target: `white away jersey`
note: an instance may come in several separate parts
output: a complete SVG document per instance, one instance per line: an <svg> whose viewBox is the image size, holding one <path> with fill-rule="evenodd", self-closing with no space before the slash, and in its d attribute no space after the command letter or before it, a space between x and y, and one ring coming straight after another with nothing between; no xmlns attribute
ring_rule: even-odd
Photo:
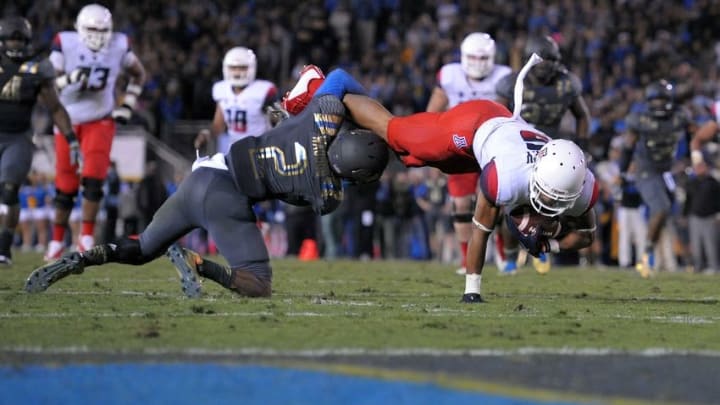
<svg viewBox="0 0 720 405"><path fill-rule="evenodd" d="M49 58L56 71L69 73L78 68L86 70L88 74L88 83L77 83L71 84L64 88L60 94L60 100L68 112L73 124L80 124L98 120L110 115L115 106L114 92L116 81L120 73L137 58L131 51L128 39L125 34L117 32L113 33L107 46L96 53L88 49L75 31L65 31L57 34L53 40L52 51Z"/></svg>
<svg viewBox="0 0 720 405"><path fill-rule="evenodd" d="M234 93L229 82L222 80L214 84L212 92L213 98L222 111L231 143L248 136L259 136L269 129L269 124L263 109L267 101L275 97L277 92L276 86L272 82L264 80L254 80L238 94Z"/></svg>
<svg viewBox="0 0 720 405"><path fill-rule="evenodd" d="M508 212L517 207L530 204L530 176L537 153L551 138L523 121L522 119L502 118L490 119L479 128L474 139L473 150L481 168L480 188L487 200L497 206L501 206ZM591 171L587 168L582 194L562 216L580 216L595 204L598 196L598 185Z"/></svg>
<svg viewBox="0 0 720 405"><path fill-rule="evenodd" d="M505 76L513 72L509 66L495 64L493 70L486 77L481 80L474 80L467 78L460 63L451 63L443 66L437 74L438 85L444 90L448 98L448 108L452 108L458 104L469 100L484 99L494 100L496 97L496 84Z"/></svg>

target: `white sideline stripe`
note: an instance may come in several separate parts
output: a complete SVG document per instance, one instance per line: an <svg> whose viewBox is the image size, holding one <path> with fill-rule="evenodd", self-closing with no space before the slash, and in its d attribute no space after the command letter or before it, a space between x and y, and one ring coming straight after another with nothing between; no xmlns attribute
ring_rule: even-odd
<svg viewBox="0 0 720 405"><path fill-rule="evenodd" d="M9 346L0 347L0 351L13 353L54 354L129 354L166 355L181 354L203 356L223 356L232 355L241 356L296 357L315 358L333 356L384 356L397 357L420 356L432 356L499 357L525 355L591 356L633 355L643 357L658 357L674 355L685 356L696 355L710 357L720 357L720 351L704 350L683 350L667 348L650 348L639 350L622 350L611 348L578 348L566 347L558 348L526 347L508 350L498 349L469 349L465 350L453 349L411 348L383 349L345 348L312 349L306 350L279 350L263 348L221 349L190 348L179 350L148 348L138 352L127 350L96 350L81 346L77 347L47 348L32 346Z"/></svg>
<svg viewBox="0 0 720 405"><path fill-rule="evenodd" d="M208 317L242 317L265 316L309 317L361 316L359 313L348 312L328 313L306 312L277 312L259 311L257 312L225 312L203 313L197 314L193 312L183 312L163 313L162 316L173 317L184 317L198 315ZM86 317L109 318L139 318L146 317L152 313L142 312L116 313L112 312L94 313L86 313L78 312L76 313L0 313L0 319L37 318L69 318Z"/></svg>

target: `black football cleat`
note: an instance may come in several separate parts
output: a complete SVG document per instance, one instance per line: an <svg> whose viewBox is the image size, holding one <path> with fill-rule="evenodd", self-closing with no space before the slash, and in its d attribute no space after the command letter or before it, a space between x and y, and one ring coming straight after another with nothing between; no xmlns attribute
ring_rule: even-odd
<svg viewBox="0 0 720 405"><path fill-rule="evenodd" d="M182 248L176 244L172 244L166 253L172 263L175 267L181 279L182 290L188 298L199 298L202 293L202 281L197 268L202 259L198 254L188 249Z"/></svg>
<svg viewBox="0 0 720 405"><path fill-rule="evenodd" d="M44 291L51 285L63 278L71 274L79 274L83 272L85 265L83 260L82 253L74 252L64 256L59 260L41 267L32 272L26 281L25 286L25 290L29 293L36 293Z"/></svg>
<svg viewBox="0 0 720 405"><path fill-rule="evenodd" d="M460 301L460 302L465 303L481 303L485 302L482 298L480 294L476 293L465 293Z"/></svg>

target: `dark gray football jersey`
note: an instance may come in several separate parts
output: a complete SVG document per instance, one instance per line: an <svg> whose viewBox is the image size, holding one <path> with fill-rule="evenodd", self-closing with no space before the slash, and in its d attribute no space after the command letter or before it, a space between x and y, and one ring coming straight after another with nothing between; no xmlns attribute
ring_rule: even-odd
<svg viewBox="0 0 720 405"><path fill-rule="evenodd" d="M637 134L638 138L635 148L633 159L639 171L653 171L659 173L670 170L675 157L676 149L679 141L686 133L686 129L689 123L689 117L681 110L676 110L668 118L658 118L647 112L633 113L627 116L626 123L630 130Z"/></svg>
<svg viewBox="0 0 720 405"><path fill-rule="evenodd" d="M557 137L560 124L562 117L582 90L580 81L576 76L563 68L550 83L538 85L525 82L523 94L523 101L521 117L526 121L553 138ZM514 107L513 100L514 87L517 77L517 73L513 73L502 78L496 88L497 95L510 101L509 109L512 111Z"/></svg>
<svg viewBox="0 0 720 405"><path fill-rule="evenodd" d="M324 214L332 211L339 206L343 196L342 181L330 168L326 152L329 142L339 131L344 122L345 108L342 102L334 96L323 96L312 100L303 112L297 116L289 119L259 137L248 137L235 142L227 155L228 165L238 189L255 200L279 199L294 205L310 205L318 214Z"/></svg>
<svg viewBox="0 0 720 405"><path fill-rule="evenodd" d="M9 133L23 133L29 130L31 125L31 116L33 108L37 101L43 83L54 79L55 75L53 67L46 58L37 58L18 63L2 55L0 59L0 132Z"/></svg>

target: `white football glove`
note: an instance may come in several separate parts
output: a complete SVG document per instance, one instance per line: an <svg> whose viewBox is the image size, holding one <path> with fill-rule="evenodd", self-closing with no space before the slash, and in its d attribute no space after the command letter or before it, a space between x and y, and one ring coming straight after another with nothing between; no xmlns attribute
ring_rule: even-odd
<svg viewBox="0 0 720 405"><path fill-rule="evenodd" d="M56 78L55 83L59 90L63 89L67 86L71 84L81 82L86 83L89 75L89 71L87 69L77 68L71 72L60 76Z"/></svg>
<svg viewBox="0 0 720 405"><path fill-rule="evenodd" d="M132 109L124 103L123 105L119 106L112 111L111 116L114 121L118 123L123 125L128 123L132 115Z"/></svg>

